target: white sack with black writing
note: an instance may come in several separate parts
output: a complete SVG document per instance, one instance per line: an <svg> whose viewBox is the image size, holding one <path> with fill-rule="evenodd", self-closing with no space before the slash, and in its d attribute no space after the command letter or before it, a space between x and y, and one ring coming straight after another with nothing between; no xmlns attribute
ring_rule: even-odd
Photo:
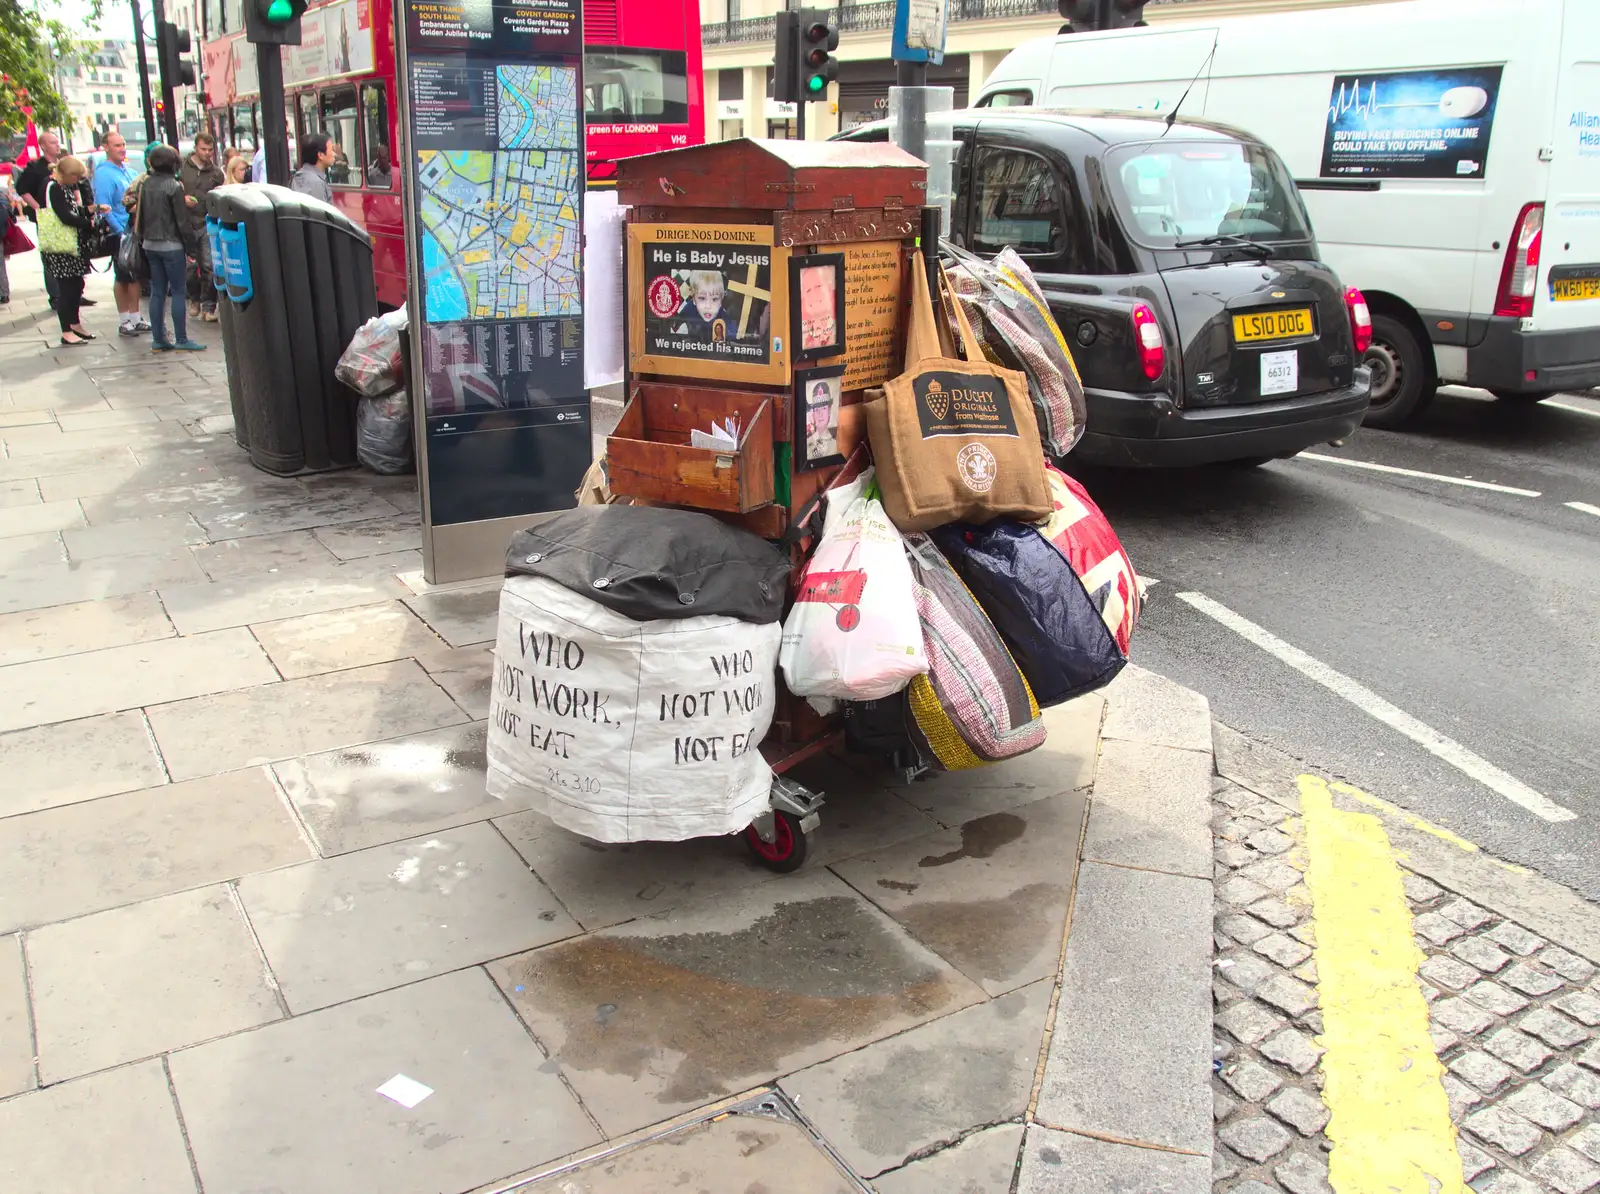
<svg viewBox="0 0 1600 1194"><path fill-rule="evenodd" d="M508 577L501 594L488 741L488 791L499 798L516 797L568 829L599 841L675 840L740 832L768 806L771 772L758 748L772 721L780 627L717 616L637 622L541 577Z"/></svg>

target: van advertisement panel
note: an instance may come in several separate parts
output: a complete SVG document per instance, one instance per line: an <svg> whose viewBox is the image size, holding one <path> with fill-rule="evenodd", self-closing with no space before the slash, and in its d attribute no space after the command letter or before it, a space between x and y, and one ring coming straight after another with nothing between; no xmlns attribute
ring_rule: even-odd
<svg viewBox="0 0 1600 1194"><path fill-rule="evenodd" d="M1332 82L1320 172L1322 177L1417 178L1483 178L1502 69L1501 65L1338 75Z"/></svg>

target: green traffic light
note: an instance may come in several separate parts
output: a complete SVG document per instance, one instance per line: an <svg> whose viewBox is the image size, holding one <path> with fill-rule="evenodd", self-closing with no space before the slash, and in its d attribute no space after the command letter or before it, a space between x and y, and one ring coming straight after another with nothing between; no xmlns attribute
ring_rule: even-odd
<svg viewBox="0 0 1600 1194"><path fill-rule="evenodd" d="M275 24L285 23L294 18L294 7L290 0L272 0L266 12L267 20Z"/></svg>
<svg viewBox="0 0 1600 1194"><path fill-rule="evenodd" d="M807 79L806 84L808 90L814 93L818 93L824 91L827 85L826 80L820 76L812 76Z"/></svg>

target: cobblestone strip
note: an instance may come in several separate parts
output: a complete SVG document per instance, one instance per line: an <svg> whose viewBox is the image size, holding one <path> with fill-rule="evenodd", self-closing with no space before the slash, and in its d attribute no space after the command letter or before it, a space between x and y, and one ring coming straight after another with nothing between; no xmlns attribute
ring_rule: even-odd
<svg viewBox="0 0 1600 1194"><path fill-rule="evenodd" d="M1404 874L1417 944L1426 955L1420 971L1435 1046L1448 1072L1444 1080L1467 1184L1480 1194L1600 1194L1600 977L1591 963L1415 874ZM1213 1079L1217 1135L1214 1165L1215 1194L1329 1194L1317 1036L1322 1026L1316 1003L1312 909L1300 876L1305 864L1295 809L1221 778L1214 780L1216 1072Z"/></svg>

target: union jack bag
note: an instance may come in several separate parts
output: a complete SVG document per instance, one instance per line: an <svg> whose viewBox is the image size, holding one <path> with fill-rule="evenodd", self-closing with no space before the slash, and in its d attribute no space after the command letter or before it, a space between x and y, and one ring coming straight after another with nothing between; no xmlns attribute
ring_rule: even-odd
<svg viewBox="0 0 1600 1194"><path fill-rule="evenodd" d="M1047 463L1046 474L1051 493L1053 512L1035 525L1043 536L1059 549L1081 581L1124 657L1128 655L1130 640L1142 606L1143 589L1126 551L1103 513L1078 482Z"/></svg>

